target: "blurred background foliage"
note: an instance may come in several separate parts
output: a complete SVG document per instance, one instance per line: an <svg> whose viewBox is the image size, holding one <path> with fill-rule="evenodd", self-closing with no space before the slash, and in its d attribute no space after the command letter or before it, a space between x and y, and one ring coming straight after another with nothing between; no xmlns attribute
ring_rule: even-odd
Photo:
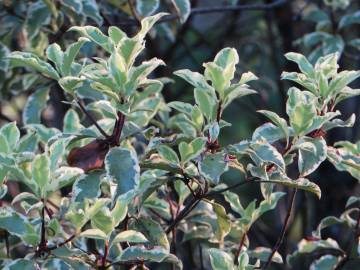
<svg viewBox="0 0 360 270"><path fill-rule="evenodd" d="M340 69L360 70L360 28L358 24L360 20L360 1L340 0L265 0L261 1L247 0L98 0L41 0L35 1L13 0L0 0L0 124L15 120L22 127L22 112L29 96L41 87L48 89L49 96L44 96L38 109L45 108L41 116L42 123L49 127L62 128L63 118L69 106L62 90L35 72L21 68L10 69L7 54L14 50L34 52L42 59L46 47L55 41L64 48L77 39L76 33L66 31L73 25L94 25L105 31L111 25L116 25L130 35L138 30L138 22L142 17L162 11L168 12L147 38L145 53L141 60L157 57L165 61L167 65L156 70L154 77L168 77L176 82L167 84L162 93L167 101L178 100L192 102L193 93L190 85L172 75L175 70L186 68L203 72L202 63L212 60L217 51L226 46L235 47L240 55L239 74L250 70L261 79L252 84L259 94L246 97L237 101L224 112L224 119L233 125L225 129L221 139L224 144L234 143L250 137L255 128L267 120L255 111L262 109L275 111L281 116L285 115L286 92L290 85L287 81L279 80L282 70L293 71L297 69L282 56L289 51L301 52L311 59L336 51L341 52ZM323 217L330 215L338 216L343 212L347 197L360 194L356 180L346 173L337 171L327 161L309 178L319 185L324 194L321 200L303 193L298 197L295 213L285 241L280 250L283 255L293 251L299 239L309 235ZM286 201L281 201L279 209L264 216L251 230L249 236L253 245L273 246L286 214ZM353 128L330 131L327 138L329 144L336 140L348 140L354 142L360 139L360 125L358 121ZM359 97L348 100L340 105L346 119L354 112L360 117ZM331 236L345 246L350 236L343 234L342 226L335 226L325 232L325 236ZM242 199L251 198L260 192L258 188L250 185L236 190ZM82 56L102 56L93 44L87 42L81 51ZM230 184L238 181L241 176L230 170L224 178ZM11 182L10 192L14 197L19 191L19 187ZM189 242L189 253L194 255L189 261L197 259L198 250L191 251L192 246ZM300 270L306 264L305 260L299 264ZM357 16L348 17L356 12Z"/></svg>

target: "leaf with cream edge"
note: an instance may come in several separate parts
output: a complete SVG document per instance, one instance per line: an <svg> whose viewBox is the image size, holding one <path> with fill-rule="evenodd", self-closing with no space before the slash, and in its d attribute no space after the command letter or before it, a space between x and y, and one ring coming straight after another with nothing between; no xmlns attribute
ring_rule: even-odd
<svg viewBox="0 0 360 270"><path fill-rule="evenodd" d="M116 199L119 196L137 188L139 181L140 173L140 169L138 161L136 154L132 151L126 148L119 147L115 147L110 149L105 159L105 166L106 172L108 177L114 181L117 185L115 196Z"/></svg>

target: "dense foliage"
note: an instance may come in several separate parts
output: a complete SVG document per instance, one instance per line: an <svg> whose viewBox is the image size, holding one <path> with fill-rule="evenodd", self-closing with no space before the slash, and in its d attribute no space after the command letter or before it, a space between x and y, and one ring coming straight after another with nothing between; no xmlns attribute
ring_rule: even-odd
<svg viewBox="0 0 360 270"><path fill-rule="evenodd" d="M0 85L3 99L15 103L19 94L27 96L18 123L2 113L3 124L0 129L0 232L3 239L0 262L3 269L264 269L271 267L285 269L347 269L360 267L360 196L354 187L340 216L320 216L321 222L307 234L302 234L296 247L283 253L279 251L287 235L297 199L302 194L316 203L327 195L311 175L321 178L323 174L316 174L323 163L333 164L332 171L343 171L360 182L360 141L339 140L328 142L327 137L334 129L347 130L355 125L356 111L349 116L342 103L360 94L355 85L360 74L356 65L346 69L342 64L344 55L358 56L359 42L356 31L343 31L360 23L360 11L351 12L351 1L324 1L318 6L314 5L304 18L316 23L316 30L294 41L303 53L287 52L284 59L288 66L276 80L288 81L286 94L280 95L281 113L261 108L250 113L262 115L266 122L257 126L246 139L233 134L234 142L222 139L224 133L243 116L237 114L228 120L224 116L239 99L260 99L262 76L241 67L238 50L230 46L221 48L196 70L183 68L159 77L155 71L167 65L167 58L148 57L146 38L156 35L172 40L181 30L171 28L174 18L181 24L187 24L192 11L187 0L87 1L1 1ZM265 220L270 228L278 216L285 218L273 241L266 246L249 236L259 220ZM164 91L178 85L185 85L192 95L186 99L174 98L170 100ZM137 31L126 31L112 23L118 15L114 7L134 17L126 22ZM348 240L335 239L322 232L334 227L347 231ZM265 9L275 8L288 1L275 1L268 4L245 4L242 8ZM52 125L50 119L56 119L56 108L66 104L66 111L60 125ZM260 192L243 196L238 187L252 186ZM237 8L237 1L228 1L228 7ZM269 233L265 230L256 232L259 236ZM235 181L225 181L230 175Z"/></svg>

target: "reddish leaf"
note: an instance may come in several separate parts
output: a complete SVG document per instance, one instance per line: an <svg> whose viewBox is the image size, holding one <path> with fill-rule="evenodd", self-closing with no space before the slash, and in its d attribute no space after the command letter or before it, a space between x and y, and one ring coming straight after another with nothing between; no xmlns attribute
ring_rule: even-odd
<svg viewBox="0 0 360 270"><path fill-rule="evenodd" d="M109 144L104 140L97 139L82 147L77 147L72 149L67 157L67 161L69 165L73 167L77 167L82 169L86 172L97 169L102 169L104 166L104 159L110 148Z"/></svg>

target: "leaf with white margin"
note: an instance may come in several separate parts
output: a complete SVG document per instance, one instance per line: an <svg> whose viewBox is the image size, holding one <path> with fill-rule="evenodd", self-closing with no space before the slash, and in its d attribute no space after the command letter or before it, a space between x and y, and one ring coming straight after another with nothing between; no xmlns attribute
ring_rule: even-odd
<svg viewBox="0 0 360 270"><path fill-rule="evenodd" d="M186 21L189 17L191 13L191 5L190 0L175 0L172 2L176 5L176 9L180 18L180 22L182 23L186 22Z"/></svg>
<svg viewBox="0 0 360 270"><path fill-rule="evenodd" d="M207 179L211 181L215 185L219 183L221 175L228 170L228 162L224 159L226 159L226 155L221 152L217 152L219 153L211 154L206 154L204 158L200 161L198 165L199 167L199 171L203 177L204 175L205 179Z"/></svg>
<svg viewBox="0 0 360 270"><path fill-rule="evenodd" d="M142 40L144 39L146 35L158 20L162 17L168 14L169 13L167 13L162 12L155 15L147 17L141 20L141 29L134 38L134 39L138 40Z"/></svg>
<svg viewBox="0 0 360 270"><path fill-rule="evenodd" d="M335 166L337 170L342 171L346 171L352 175L355 178L360 181L360 158L356 155L355 155L348 150L344 148L340 148L328 147L327 150L327 156L329 161Z"/></svg>
<svg viewBox="0 0 360 270"><path fill-rule="evenodd" d="M49 97L49 93L50 89L48 88L40 88L35 92L28 98L23 111L22 116L23 121L25 125L32 124L39 124L41 119L41 114L42 112L45 108Z"/></svg>
<svg viewBox="0 0 360 270"><path fill-rule="evenodd" d="M310 62L306 59L306 57L298 53L290 52L284 55L289 60L294 62L297 63L298 66L302 73L306 74L307 76L312 77L314 76L314 69Z"/></svg>
<svg viewBox="0 0 360 270"><path fill-rule="evenodd" d="M113 245L121 242L138 243L144 243L148 242L147 238L140 232L139 232L132 230L125 230L127 231L123 231L116 235L114 239L112 240L111 245Z"/></svg>
<svg viewBox="0 0 360 270"><path fill-rule="evenodd" d="M287 122L285 119L280 117L280 116L273 112L265 110L258 110L257 112L261 113L274 123L275 125L281 129L286 139L287 144L288 144L290 132L288 127Z"/></svg>
<svg viewBox="0 0 360 270"><path fill-rule="evenodd" d="M82 35L89 39L103 48L108 52L111 52L110 39L100 31L97 27L91 26L74 26L69 29L69 31L76 31L78 32Z"/></svg>
<svg viewBox="0 0 360 270"><path fill-rule="evenodd" d="M246 84L251 81L256 80L259 78L254 74L251 72L247 72L242 74L240 79L239 84Z"/></svg>
<svg viewBox="0 0 360 270"><path fill-rule="evenodd" d="M89 39L82 37L80 37L77 42L70 44L70 45L66 50L63 55L63 59L61 67L61 71L64 76L70 76L71 74L71 68L72 64L75 59L81 48L85 43L90 41Z"/></svg>
<svg viewBox="0 0 360 270"><path fill-rule="evenodd" d="M89 229L84 231L78 236L93 239L98 239L103 240L107 239L107 235L102 231L98 229Z"/></svg>
<svg viewBox="0 0 360 270"><path fill-rule="evenodd" d="M50 183L46 186L46 191L49 195L49 193L54 192L60 189L73 183L76 179L78 177L84 173L83 169L77 168L64 166L57 169L52 173Z"/></svg>
<svg viewBox="0 0 360 270"><path fill-rule="evenodd" d="M210 262L213 270L235 270L235 266L234 265L232 256L225 252L215 248L209 248L208 251L210 258Z"/></svg>
<svg viewBox="0 0 360 270"><path fill-rule="evenodd" d="M205 77L201 74L200 73L191 71L187 69L184 69L176 71L173 74L180 77L189 83L195 88L207 90L214 92L214 90L206 81Z"/></svg>
<svg viewBox="0 0 360 270"><path fill-rule="evenodd" d="M40 59L39 57L32 53L15 51L10 54L9 57L11 61L12 62L10 62L13 67L29 67L33 68L37 71L44 74L48 77L56 80L60 79L59 75L55 69L48 63Z"/></svg>
<svg viewBox="0 0 360 270"><path fill-rule="evenodd" d="M171 254L166 250L160 247L155 247L151 249L147 249L143 247L137 246L131 246L122 251L122 252L119 259L121 263L123 260L124 262L141 260L160 263L163 262L171 263L176 265L179 269L182 269L182 263L175 255Z"/></svg>
<svg viewBox="0 0 360 270"><path fill-rule="evenodd" d="M190 143L182 142L178 146L181 158L181 162L184 164L192 159L193 159L200 155L203 151L206 143L206 139L201 137L200 138L196 138L192 141Z"/></svg>
<svg viewBox="0 0 360 270"><path fill-rule="evenodd" d="M252 138L253 141L260 140L265 140L270 143L273 143L286 137L284 133L279 127L274 125L273 123L268 122L264 124L255 129L253 133Z"/></svg>
<svg viewBox="0 0 360 270"><path fill-rule="evenodd" d="M277 179L274 177L269 180L270 183L278 184L286 186L293 188L301 189L307 191L314 193L320 200L321 197L321 190L319 186L305 178L301 178L294 180L289 179L291 178L285 177L280 177Z"/></svg>
<svg viewBox="0 0 360 270"><path fill-rule="evenodd" d="M170 247L168 239L161 225L156 221L148 217L147 218L143 217L141 217L136 220L130 224L130 228L137 231L141 232L148 240L151 245L154 246L160 246L164 248L165 250L169 251Z"/></svg>
<svg viewBox="0 0 360 270"><path fill-rule="evenodd" d="M249 256L250 257L258 259L261 261L266 262L268 259L272 251L270 248L262 247L256 247L256 248L252 250L248 250L247 252ZM283 263L283 261L282 257L279 252L277 252L273 255L272 260L273 262L281 264Z"/></svg>
<svg viewBox="0 0 360 270"><path fill-rule="evenodd" d="M32 260L24 259L14 259L16 260L11 260L3 266L4 266L3 270L25 270L23 269L30 270L35 270L39 269L37 264Z"/></svg>
<svg viewBox="0 0 360 270"><path fill-rule="evenodd" d="M78 177L73 186L72 191L72 200L75 202L82 202L85 198L89 199L93 199L99 197L101 193L100 189L101 179L102 172L96 171L92 172L87 173L89 174L82 174Z"/></svg>
<svg viewBox="0 0 360 270"><path fill-rule="evenodd" d="M32 178L39 188L41 192L41 196L39 193L40 197L44 195L45 188L49 183L51 178L50 177L51 174L50 169L50 161L49 157L45 154L41 154L43 155L37 155L33 161L32 164L31 168L32 172Z"/></svg>
<svg viewBox="0 0 360 270"><path fill-rule="evenodd" d="M134 152L126 148L118 147L113 147L108 153L105 158L105 167L107 176L114 180L117 185L115 197L116 198L119 196L137 188L139 181L140 173L140 169L137 156Z"/></svg>
<svg viewBox="0 0 360 270"><path fill-rule="evenodd" d="M308 175L315 171L320 165L327 157L327 146L326 142L322 137L318 138L314 138L304 137L297 143L295 147L299 149L298 166L300 174L300 178Z"/></svg>
<svg viewBox="0 0 360 270"><path fill-rule="evenodd" d="M15 121L6 124L1 127L0 132L5 138L10 149L14 149L16 146L20 138L20 132L17 126Z"/></svg>
<svg viewBox="0 0 360 270"><path fill-rule="evenodd" d="M284 160L282 156L277 150L276 148L271 145L267 142L263 141L255 141L257 142L252 142L250 145L250 149L249 154L256 163L259 164L265 162L271 163L276 165L280 170L285 171L285 164Z"/></svg>
<svg viewBox="0 0 360 270"><path fill-rule="evenodd" d="M150 15L154 13L158 8L160 3L159 0L148 0L146 1L136 1L136 10L139 15L143 17L149 16Z"/></svg>

